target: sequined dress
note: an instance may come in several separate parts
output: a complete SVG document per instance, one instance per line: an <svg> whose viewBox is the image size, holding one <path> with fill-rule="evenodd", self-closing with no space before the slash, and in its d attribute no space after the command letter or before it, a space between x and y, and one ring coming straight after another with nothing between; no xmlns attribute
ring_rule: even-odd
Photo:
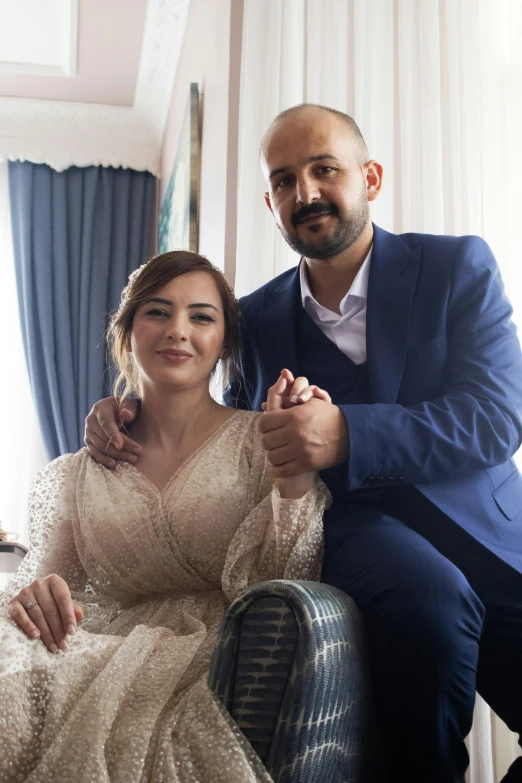
<svg viewBox="0 0 522 783"><path fill-rule="evenodd" d="M271 780L248 744L207 687L207 673L219 625L228 604L246 585L271 578L318 579L322 552L322 514L328 494L321 482L298 501L281 499L273 483L257 429L257 413L237 411L177 470L161 492L133 466L120 462L113 473L96 464L84 449L51 462L36 478L29 502L31 549L5 592L0 594L0 782L74 783L245 783ZM8 599L35 578L60 573L84 609L85 619L66 653L50 654L40 640L29 640L7 614Z"/></svg>

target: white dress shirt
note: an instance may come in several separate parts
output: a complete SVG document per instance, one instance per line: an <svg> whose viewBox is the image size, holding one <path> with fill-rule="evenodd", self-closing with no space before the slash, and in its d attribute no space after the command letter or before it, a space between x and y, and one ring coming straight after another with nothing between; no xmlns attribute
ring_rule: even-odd
<svg viewBox="0 0 522 783"><path fill-rule="evenodd" d="M356 275L349 290L340 303L341 314L336 313L318 303L312 294L308 283L306 271L306 262L302 259L300 267L300 282L302 306L325 335L329 339L347 356L357 365L364 363L367 357L366 350L366 323L367 297L370 263L372 249L368 254Z"/></svg>

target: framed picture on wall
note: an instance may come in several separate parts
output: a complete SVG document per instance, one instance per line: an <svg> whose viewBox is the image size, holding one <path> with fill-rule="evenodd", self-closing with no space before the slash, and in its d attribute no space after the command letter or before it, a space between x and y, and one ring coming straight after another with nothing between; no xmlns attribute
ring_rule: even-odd
<svg viewBox="0 0 522 783"><path fill-rule="evenodd" d="M200 164L199 90L197 83L190 83L190 90L173 168L160 210L158 252L162 253L170 250L187 249L198 253L198 215Z"/></svg>

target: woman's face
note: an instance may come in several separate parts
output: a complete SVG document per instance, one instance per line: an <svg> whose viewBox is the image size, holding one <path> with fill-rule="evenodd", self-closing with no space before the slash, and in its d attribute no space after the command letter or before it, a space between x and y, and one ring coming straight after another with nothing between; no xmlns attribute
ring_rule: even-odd
<svg viewBox="0 0 522 783"><path fill-rule="evenodd" d="M138 308L134 317L129 347L139 370L144 389L149 385L159 388L182 390L195 387L204 381L207 385L210 375L222 351L225 332L223 307L218 289L211 275L201 270L179 276L155 291Z"/></svg>

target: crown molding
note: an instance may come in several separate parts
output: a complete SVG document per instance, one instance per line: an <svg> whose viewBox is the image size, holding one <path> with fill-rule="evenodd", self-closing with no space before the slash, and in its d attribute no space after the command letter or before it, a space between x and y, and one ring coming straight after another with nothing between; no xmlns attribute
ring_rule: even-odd
<svg viewBox="0 0 522 783"><path fill-rule="evenodd" d="M0 156L12 160L26 160L36 163L45 163L59 171L71 166L99 165L130 168L149 171L159 176L162 139L188 14L189 0L149 0L143 44L134 103L132 107L13 98L0 98Z"/></svg>

